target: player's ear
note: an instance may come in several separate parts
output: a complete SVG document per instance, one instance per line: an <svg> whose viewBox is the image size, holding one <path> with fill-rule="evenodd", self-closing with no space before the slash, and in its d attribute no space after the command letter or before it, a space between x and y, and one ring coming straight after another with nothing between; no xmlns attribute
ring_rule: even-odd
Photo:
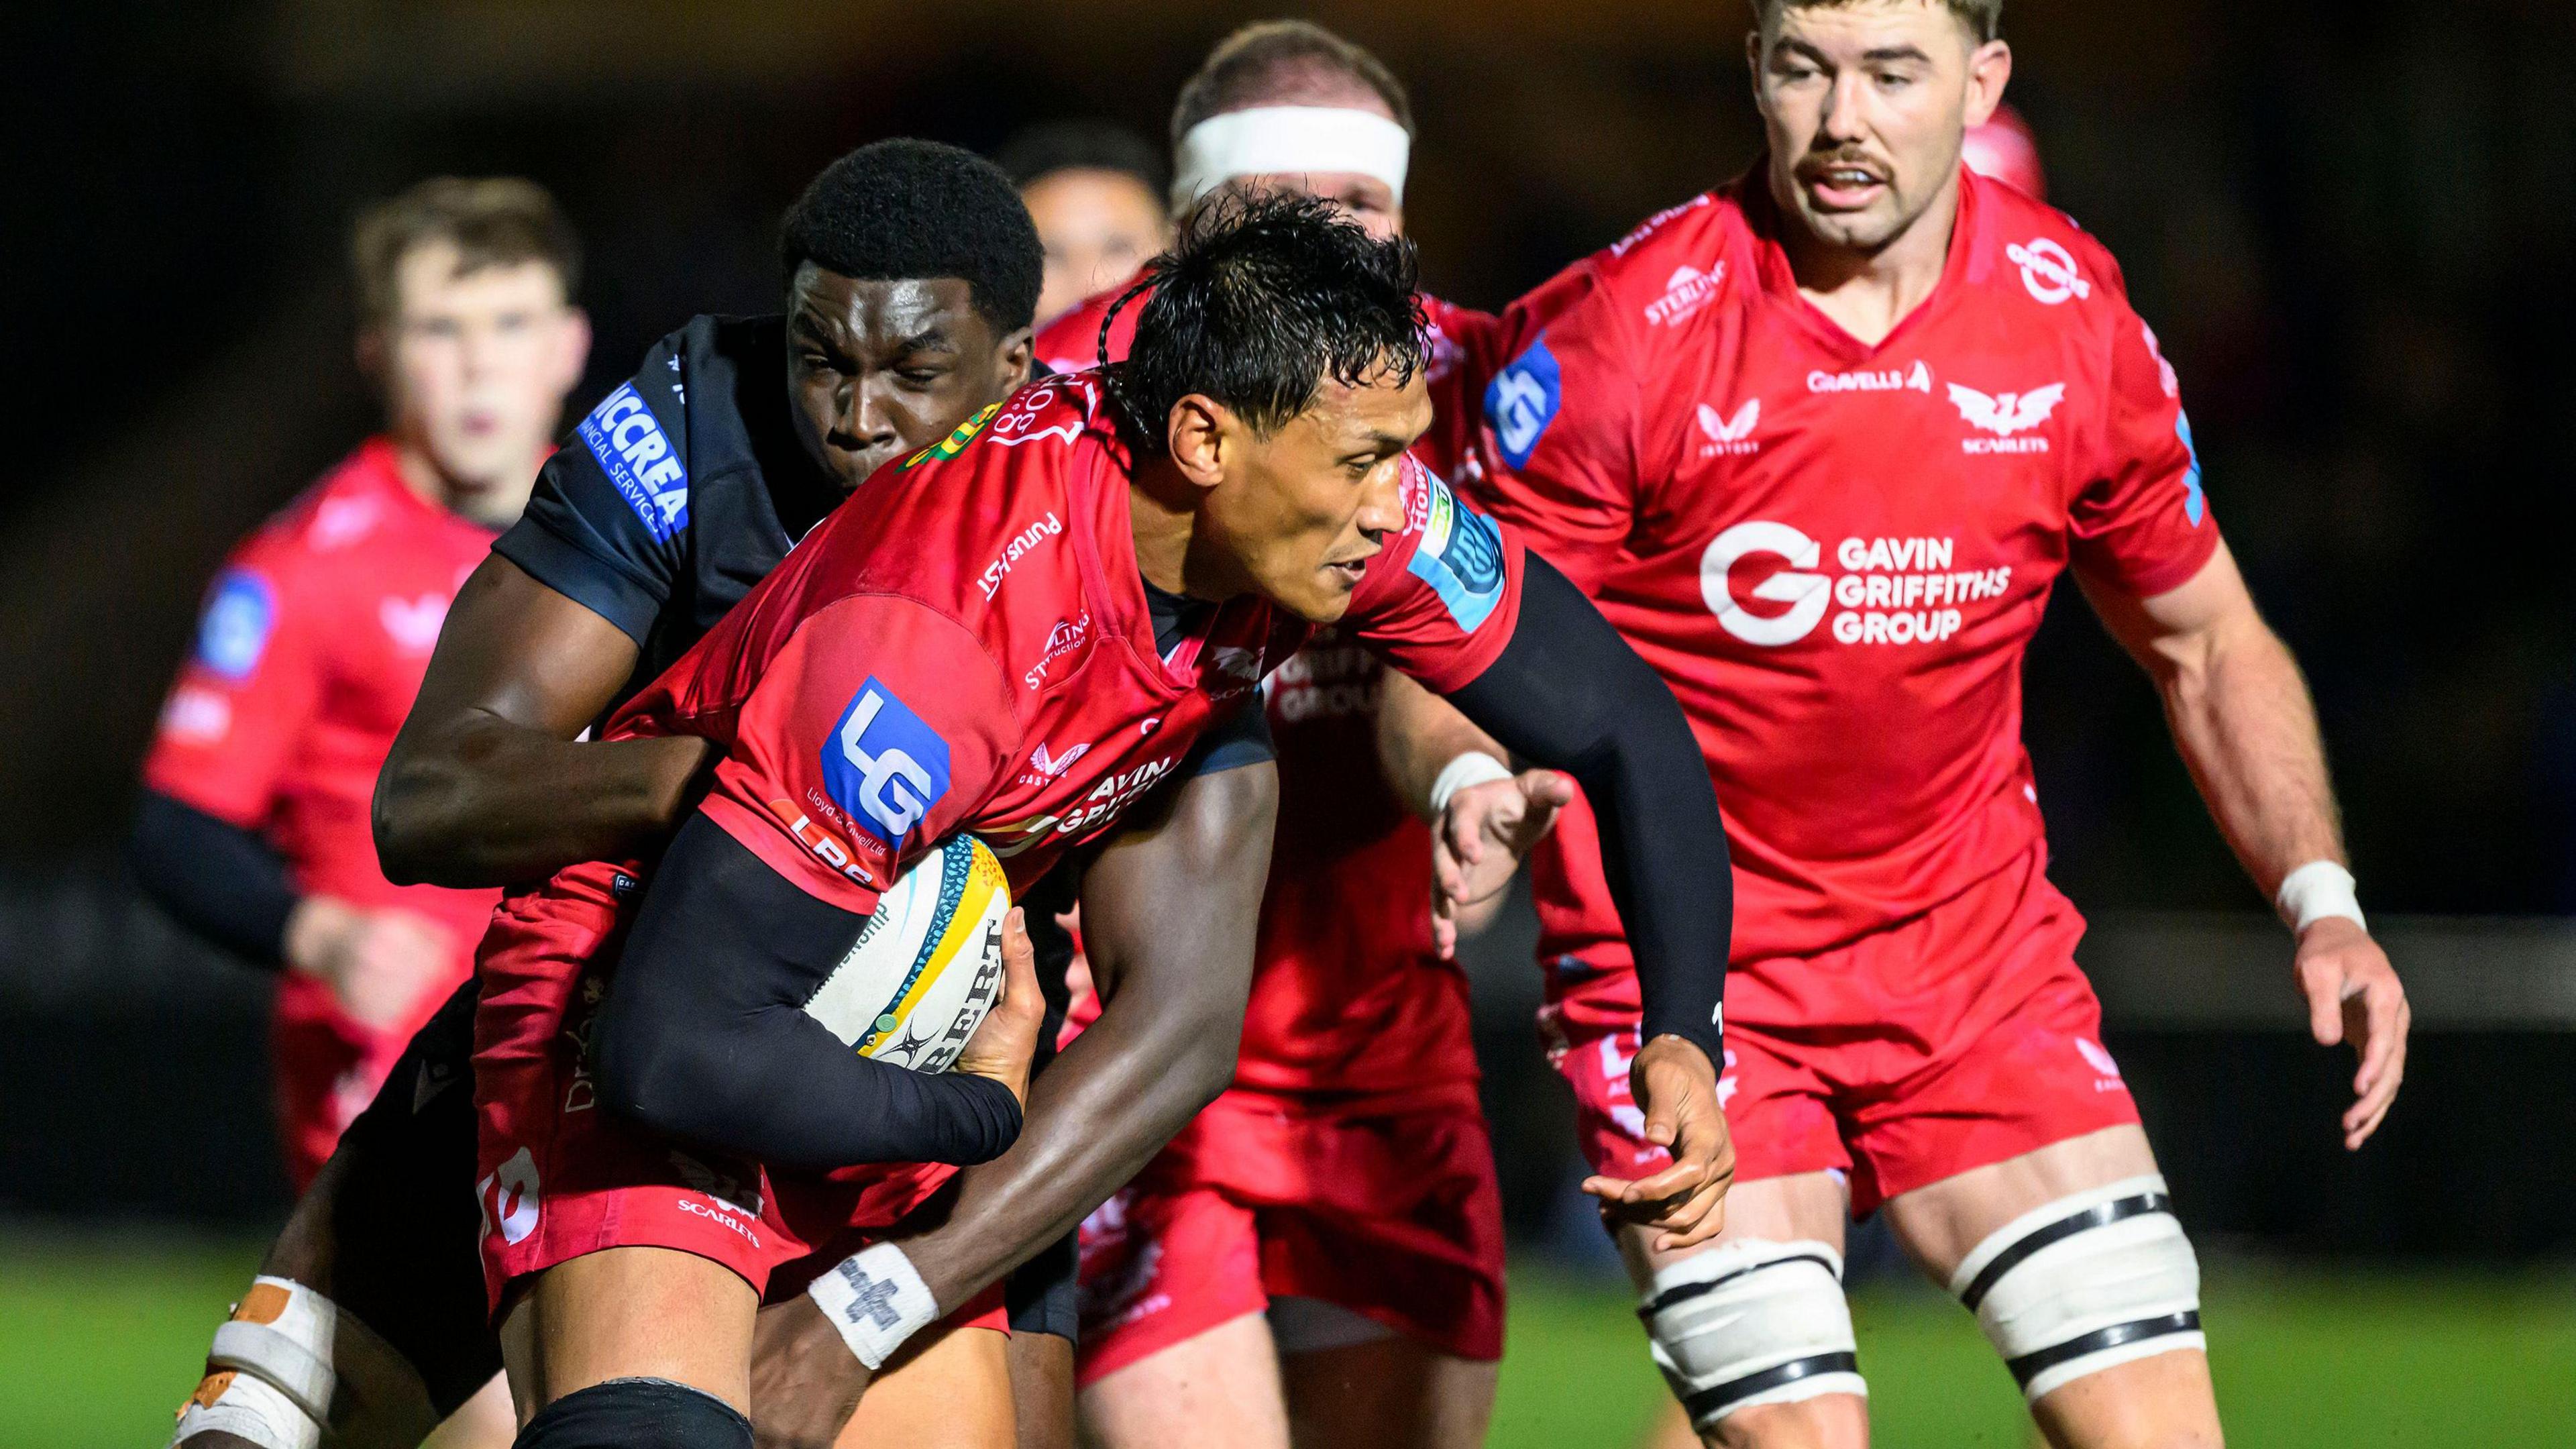
<svg viewBox="0 0 2576 1449"><path fill-rule="evenodd" d="M995 355L1001 396L1016 391L1030 380L1034 356L1033 329L1022 328L1006 336L998 346Z"/></svg>
<svg viewBox="0 0 2576 1449"><path fill-rule="evenodd" d="M1173 406L1168 419L1167 444L1175 468L1194 486L1211 490L1223 481L1232 411L1204 394L1183 395Z"/></svg>
<svg viewBox="0 0 2576 1449"><path fill-rule="evenodd" d="M1964 120L1967 127L1973 128L1989 121L2000 106L2012 72L2012 54L2007 41L1996 39L1980 45L1971 53L1968 70L1968 91Z"/></svg>
<svg viewBox="0 0 2576 1449"><path fill-rule="evenodd" d="M557 354L554 380L560 392L567 394L579 384L585 369L592 341L591 322L585 310L577 306L567 306L560 320L557 338Z"/></svg>

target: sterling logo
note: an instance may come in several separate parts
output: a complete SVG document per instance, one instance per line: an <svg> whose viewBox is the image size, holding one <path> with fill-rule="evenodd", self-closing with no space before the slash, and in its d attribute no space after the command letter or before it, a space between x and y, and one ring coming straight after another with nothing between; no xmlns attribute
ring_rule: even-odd
<svg viewBox="0 0 2576 1449"><path fill-rule="evenodd" d="M2041 238L2022 244L2011 244L2005 247L2007 258L2020 268L2021 279L2029 293L2041 303L2054 306L2072 299L2090 298L2091 284L2083 278L2074 259L2063 246L2052 240Z"/></svg>
<svg viewBox="0 0 2576 1449"><path fill-rule="evenodd" d="M1828 578L1812 571L1821 563L1820 545L1794 528L1773 522L1757 521L1735 525L1714 538L1703 555L1701 567L1702 595L1725 631L1747 643L1765 647L1783 646L1806 636L1822 618L1831 600ZM1769 617L1751 613L1735 598L1729 580L1735 564L1752 555L1775 555L1788 564L1749 591L1752 598L1790 605L1786 613Z"/></svg>
<svg viewBox="0 0 2576 1449"><path fill-rule="evenodd" d="M1685 264L1677 268L1668 279L1663 294L1645 307L1643 316L1649 325L1664 326L1679 322L1704 307L1717 294L1725 275L1725 262L1721 259L1702 271Z"/></svg>
<svg viewBox="0 0 2576 1449"><path fill-rule="evenodd" d="M2022 393L1987 394L1955 383L1948 385L1949 397L1968 424L1998 436L1992 439L1974 438L1963 440L1963 451L1974 453L2045 453L2049 446L2046 437L2014 438L2015 434L2027 432L2044 424L2067 392L2064 383L2054 383Z"/></svg>
<svg viewBox="0 0 2576 1449"><path fill-rule="evenodd" d="M1919 361L1910 369L1868 370L1834 373L1817 370L1808 375L1807 384L1811 393L1872 392L1911 390L1931 394L1933 378L1927 365Z"/></svg>
<svg viewBox="0 0 2576 1449"><path fill-rule="evenodd" d="M1716 409L1705 403L1698 404L1696 415L1698 426L1710 442L1699 451L1702 458L1720 455L1747 455L1758 451L1760 445L1751 435L1760 418L1761 407L1759 397L1746 400L1731 419L1722 416Z"/></svg>

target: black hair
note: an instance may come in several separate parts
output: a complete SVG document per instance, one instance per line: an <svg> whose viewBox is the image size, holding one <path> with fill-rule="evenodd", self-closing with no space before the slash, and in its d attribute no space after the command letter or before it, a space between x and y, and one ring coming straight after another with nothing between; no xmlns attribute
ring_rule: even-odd
<svg viewBox="0 0 2576 1449"><path fill-rule="evenodd" d="M1374 239L1332 202L1301 194L1219 196L1193 213L1170 250L1147 263L1139 282L1113 305L1103 325L1103 344L1120 310L1148 290L1128 357L1105 370L1123 438L1140 457L1164 454L1171 407L1193 392L1223 403L1264 436L1307 409L1326 378L1353 387L1387 374L1401 386L1425 365L1424 318L1416 292L1417 260L1409 241Z"/></svg>
<svg viewBox="0 0 2576 1449"><path fill-rule="evenodd" d="M1109 121L1069 120L1040 123L1017 132L993 153L995 162L1020 189L1058 171L1084 169L1122 173L1136 178L1160 204L1171 184L1167 163L1152 143L1131 130Z"/></svg>
<svg viewBox="0 0 2576 1449"><path fill-rule="evenodd" d="M789 281L805 262L844 277L866 280L956 277L968 282L976 309L1001 335L1031 326L1042 280L1043 255L1036 229L1009 178L990 162L958 147L905 137L874 142L840 157L815 178L785 215L779 253Z"/></svg>

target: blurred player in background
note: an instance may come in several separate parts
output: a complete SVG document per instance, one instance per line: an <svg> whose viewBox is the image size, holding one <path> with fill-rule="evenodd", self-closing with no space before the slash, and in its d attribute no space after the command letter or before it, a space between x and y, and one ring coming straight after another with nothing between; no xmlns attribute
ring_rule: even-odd
<svg viewBox="0 0 2576 1449"><path fill-rule="evenodd" d="M1481 1108L1464 975L1432 950L1425 832L1385 782L1373 740L1383 665L1339 628L1328 628L1277 671L1264 694L1282 778L1281 809L1235 1086L1085 1225L1080 1373L1087 1431L1113 1449L1186 1441L1242 1449L1288 1445L1473 1445L1483 1440L1501 1348L1504 1280L1499 1191ZM1371 53L1305 21L1252 25L1221 42L1181 92L1173 121L1176 207L1255 190L1329 197L1377 236L1399 236L1413 124L1404 88ZM1445 478L1469 458L1492 318L1425 297L1434 421L1413 456ZM1040 355L1088 367L1113 293L1039 333ZM1122 356L1135 311L1131 303L1112 348Z"/></svg>
<svg viewBox="0 0 2576 1449"><path fill-rule="evenodd" d="M1770 150L1743 179L1663 212L1507 313L1514 354L1488 393L1498 508L1586 590L1686 701L1727 808L1739 899L1721 1098L1738 1132L1741 1177L1720 1242L1687 1253L1621 1233L1657 1361L1709 1443L1859 1446L1868 1426L1838 1256L1847 1215L1885 1209L1899 1243L1976 1314L2056 1445L2216 1445L2221 1437L2200 1330L2197 1269L2073 954L2083 920L2048 881L2039 799L2020 737L2019 665L2056 577L2067 570L2155 681L2181 751L2225 836L2297 934L2293 969L2319 1043L2352 1042L2360 1058L2342 1134L2357 1149L2378 1128L2403 1076L2405 995L2357 909L2312 706L2295 662L2259 615L2211 518L2175 374L2127 300L2117 263L2061 214L1961 166L1965 131L1991 117L2011 70L1997 0L1758 0L1749 61ZM1536 861L1549 1001L1542 1018L1597 1169L1634 1173L1661 1159L1627 1094L1630 996L1619 930L1600 909L1581 810L1569 810ZM1444 841L1525 840L1541 809L1521 781L1461 790L1444 818ZM1467 897L1497 886L1511 851L1488 850ZM1420 722L1406 738L1440 760L1456 738Z"/></svg>
<svg viewBox="0 0 2576 1449"><path fill-rule="evenodd" d="M1041 124L1018 133L994 153L995 160L1017 187L1037 229L1045 255L1044 279L1035 313L1040 329L1093 295L1123 285L1166 244L1169 226L1163 197L1169 180L1152 144L1125 128L1106 122L1070 121ZM1059 372L1089 365L1088 359L1068 366L1043 358Z"/></svg>
<svg viewBox="0 0 2576 1449"><path fill-rule="evenodd" d="M378 771L414 696L456 589L520 512L588 350L587 322L571 300L580 267L575 236L544 191L523 179L430 180L364 213L354 232L362 364L384 393L388 425L234 551L209 593L194 652L170 695L146 769L133 858L145 891L199 934L281 972L274 1033L277 1098L290 1176L300 1191L389 1070L412 1032L464 977L497 893L392 885L379 867L367 814Z"/></svg>

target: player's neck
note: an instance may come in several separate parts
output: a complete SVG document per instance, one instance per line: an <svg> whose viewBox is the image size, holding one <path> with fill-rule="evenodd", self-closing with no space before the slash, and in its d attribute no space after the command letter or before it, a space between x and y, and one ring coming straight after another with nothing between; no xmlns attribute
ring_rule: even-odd
<svg viewBox="0 0 2576 1449"><path fill-rule="evenodd" d="M1178 474L1168 459L1156 458L1141 462L1129 480L1131 530L1138 568L1146 582L1167 593L1218 603L1242 591L1240 586L1219 577L1221 571L1206 549L1199 547L1195 488Z"/></svg>
<svg viewBox="0 0 2576 1449"><path fill-rule="evenodd" d="M1782 244L1802 296L1863 345L1877 346L1934 293L1946 269L1961 196L1955 176L1912 224L1878 248L1864 249L1835 243L1813 235L1797 223L1794 212L1785 208Z"/></svg>

